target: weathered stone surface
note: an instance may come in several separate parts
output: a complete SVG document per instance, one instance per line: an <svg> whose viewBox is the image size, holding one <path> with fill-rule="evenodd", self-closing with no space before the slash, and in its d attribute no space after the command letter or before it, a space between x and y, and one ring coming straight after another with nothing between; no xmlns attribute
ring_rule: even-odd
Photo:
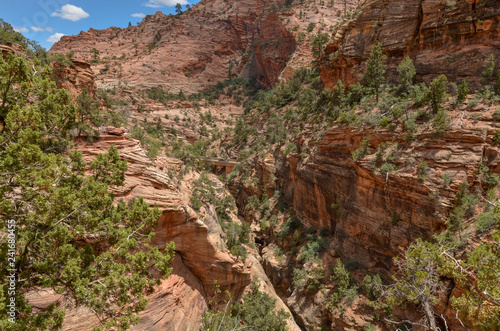
<svg viewBox="0 0 500 331"><path fill-rule="evenodd" d="M298 320L300 320L301 324L305 326L307 330L320 330L321 326L326 324L324 311L326 310L326 303L327 299L320 290L315 295L309 295L306 293L295 290L287 300L287 304L296 315Z"/></svg>
<svg viewBox="0 0 500 331"><path fill-rule="evenodd" d="M294 1L292 6L284 9L281 13L282 20L289 31L294 35L297 45L295 51L288 62L286 67L282 72L280 76L280 80L287 82L292 77L297 69L307 67L314 61L314 57L311 45L310 37L314 37L318 33L335 33L337 30L337 25L342 21L342 17L345 13L353 11L361 2L357 0L344 0L342 1L316 1L313 3L298 1ZM312 25L314 27L311 32Z"/></svg>
<svg viewBox="0 0 500 331"><path fill-rule="evenodd" d="M492 173L500 173L499 148L491 141L498 129L494 114L496 106L483 105L480 111L470 107L454 107L444 104L449 113L450 127L442 138L436 137L425 125L420 125L415 139L405 139L406 133L399 128L391 131L364 127L358 129L342 126L332 126L318 141L310 138L312 126L305 125L301 135L295 139L299 153L285 156L278 149L273 156L258 157L250 167L252 180L245 180L235 185L239 190L237 202L243 212L250 196L261 194L251 183L269 183L270 173L277 177L276 186L284 196L284 202L296 211L297 216L305 223L305 227L328 227L330 231L330 246L323 256L325 270L336 263L333 258L340 256L344 263L350 262L358 264L363 272L378 273L388 280L393 272L392 258L417 238L428 239L445 229L449 214L456 203L456 194L461 183L477 185L480 164L487 165ZM345 311L350 315L332 315L330 320L325 317L324 302L311 295L295 292L292 282L292 269L301 266L287 260L287 254L283 255L284 265L275 261L272 234L262 234L258 241L264 246L261 251L263 267L278 294L288 306L301 326L313 330L316 323L325 326L332 322L332 329L361 330L367 323L378 324L365 318L372 313L360 310L363 305L355 305ZM383 142L398 148L393 160L395 169L387 175L380 173L384 160L377 160L377 150ZM436 309L446 317L448 325L454 330L465 330L454 317L456 313L447 305L449 293L445 293ZM361 140L369 137L369 153L355 163L352 154L360 145ZM408 307L409 311L397 311L397 316L416 321L421 318L417 308ZM290 251L294 244L293 240L278 241L285 252ZM425 163L428 169L425 175L419 177L420 165ZM257 224L260 219L244 214ZM444 175L451 179L449 186L445 184ZM454 296L460 291L456 288L450 288ZM356 279L361 283L363 274Z"/></svg>
<svg viewBox="0 0 500 331"><path fill-rule="evenodd" d="M176 256L172 263L173 271L171 275L158 286L153 294L148 297L150 301L148 307L140 315L140 322L129 330L135 331L146 330L154 331L167 330L181 330L198 331L201 324L201 315L207 309L206 294L200 281L183 263L181 256ZM35 308L43 308L56 301L62 303L67 308L62 328L65 331L75 331L90 330L100 322L94 313L85 307L74 307L71 300L61 295L56 295L50 290L32 291L28 296L30 302Z"/></svg>
<svg viewBox="0 0 500 331"><path fill-rule="evenodd" d="M113 27L103 30L90 29L75 36L65 36L52 47L51 51L65 54L70 51L75 51L75 58L93 62L93 69L97 74L99 87L115 87L121 82L133 87L143 88L160 87L173 92L183 91L188 94L203 90L231 77L240 76L255 78L265 86L269 87L276 82L290 55L295 49L294 37L286 30L276 14L270 12L270 7L279 5L280 1L246 0L236 1L206 0L200 2L179 16L167 16L160 12L146 16L140 24L124 29ZM99 52L101 62L96 62L91 51L95 47Z"/></svg>
<svg viewBox="0 0 500 331"><path fill-rule="evenodd" d="M222 231L216 219L215 210L204 210L204 217L199 217L189 206L189 187L185 186L178 189L168 175L153 164L142 149L138 141L128 140L122 136L110 135L102 135L98 142L78 145L78 149L82 151L85 160L90 160L98 154L103 153L111 146L115 146L122 158L128 161L128 168L123 186L115 190L116 199L122 198L126 200L142 197L151 205L157 205L163 212L152 243L159 247L164 247L166 242L174 241L176 248L176 254L182 256L183 263L200 279L207 293L213 293L215 279L222 290L229 290L237 296L241 293L250 280L249 273L244 266L228 253L221 237Z"/></svg>
<svg viewBox="0 0 500 331"><path fill-rule="evenodd" d="M268 294L271 298L276 299L276 310L278 311L282 309L287 313L291 315L287 321L288 331L299 331L301 330L294 320L291 312L280 296L276 292L274 286L275 283L268 278L269 273L266 270L265 272L262 263L264 262L259 260L261 259L251 252L248 257L248 260L251 262L252 266L251 270L252 274L252 279L256 280L259 286L259 290L263 292Z"/></svg>
<svg viewBox="0 0 500 331"><path fill-rule="evenodd" d="M175 330L198 331L201 324L201 315L207 309L206 294L200 281L184 264L181 256L176 256L172 264L173 268L172 274L158 287L150 298L150 302L148 308L141 313L141 318L139 324L129 329L136 331L149 330L153 331L168 330Z"/></svg>
<svg viewBox="0 0 500 331"><path fill-rule="evenodd" d="M481 87L481 73L489 56L494 54L497 64L500 58L499 24L500 20L500 3L494 0L474 1L393 0L388 1L366 1L361 12L344 26L342 33L338 32L332 43L328 45L322 62L321 77L327 87L332 88L339 78L345 83L350 84L359 80L359 75L364 72L365 63L374 42L378 39L388 57L389 78L396 79L396 67L406 55L412 58L417 70L417 80L428 82L440 74L444 74L452 81L459 81L464 77L473 88Z"/></svg>
<svg viewBox="0 0 500 331"><path fill-rule="evenodd" d="M10 53L20 55L18 54L23 54L22 48L18 45L0 45L0 51L2 55L4 58Z"/></svg>
<svg viewBox="0 0 500 331"><path fill-rule="evenodd" d="M267 16L263 24L263 28L259 36L259 41L256 46L255 53L258 71L262 74L259 80L264 86L274 86L278 81L280 74L288 60L288 56L294 53L296 45L294 38L282 24L277 14L273 13Z"/></svg>
<svg viewBox="0 0 500 331"><path fill-rule="evenodd" d="M116 198L128 200L143 197L149 204L158 206L163 212L152 243L161 248L168 242L174 241L176 256L172 264L174 273L164 281L149 298L150 302L146 310L140 314L141 320L132 330L198 330L201 322L201 315L207 308L208 301L212 299L216 281L222 291L229 290L234 298L238 298L250 281L250 270L251 264L245 265L229 254L222 239L222 231L218 224L214 208L202 209L199 216L189 207L190 185L187 181L196 180L197 174L186 177L180 188L173 184L169 176L149 160L137 141L127 139L122 129L107 128L108 134L102 134L99 140L93 143L79 142L76 148L82 152L85 161L89 161L112 146L116 147L121 157L128 161L128 169L126 173L124 186L114 190ZM55 295L49 291L42 290L31 294L30 299L37 307L43 307L55 301L67 300L68 310L62 330L90 330L99 321L89 310L82 307L72 307L70 299Z"/></svg>
<svg viewBox="0 0 500 331"><path fill-rule="evenodd" d="M72 66L67 67L57 62L52 62L51 65L53 69L53 76L58 88L63 88L69 91L74 99L80 94L83 89L87 89L87 90L91 96L95 96L97 90L97 86L95 81L95 77L90 64L84 61L78 60L72 60Z"/></svg>
<svg viewBox="0 0 500 331"><path fill-rule="evenodd" d="M329 227L333 232L337 252L346 260L355 260L365 267L386 272L391 269L391 257L396 255L400 246L404 247L415 238L428 237L444 228L444 223L456 189L461 182L472 180L476 168L480 164L485 146L485 137L476 133L457 130L446 134L443 141L426 135L413 142L396 139L393 132L365 130L359 131L343 127L337 127L326 133L320 142L318 151L307 159L307 162L291 163L282 159L277 162L278 175L285 184L284 191L288 201L292 202L299 217L315 227ZM387 176L376 173L374 163L365 158L357 163L353 161L351 153L358 147L361 140L370 135L370 147L373 151L384 141L397 142L401 152L397 165L400 170L396 173ZM428 179L424 182L417 178L417 165L425 161L429 167ZM440 176L447 170L453 178L451 188L442 187ZM441 198L437 201L430 194L434 188L439 189ZM404 158L413 157L413 165L407 165ZM391 224L395 212L399 217L396 225Z"/></svg>

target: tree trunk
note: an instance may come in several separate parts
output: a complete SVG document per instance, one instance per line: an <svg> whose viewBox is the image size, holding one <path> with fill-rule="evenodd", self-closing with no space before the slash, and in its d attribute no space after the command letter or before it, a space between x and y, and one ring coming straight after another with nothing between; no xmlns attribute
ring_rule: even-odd
<svg viewBox="0 0 500 331"><path fill-rule="evenodd" d="M438 330L436 324L435 315L434 317L434 312L432 309L431 304L429 301L425 301L423 304L424 311L428 320L430 328L430 330Z"/></svg>

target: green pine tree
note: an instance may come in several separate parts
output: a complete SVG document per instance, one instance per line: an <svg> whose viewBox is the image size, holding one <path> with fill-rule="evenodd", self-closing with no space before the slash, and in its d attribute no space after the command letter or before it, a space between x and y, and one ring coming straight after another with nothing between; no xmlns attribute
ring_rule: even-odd
<svg viewBox="0 0 500 331"><path fill-rule="evenodd" d="M441 243L431 243L418 239L406 249L400 257L394 259L396 273L393 277L393 283L389 285L379 285L380 292L375 307L391 311L395 306L402 306L407 303L415 304L423 311L425 318L423 322L430 330L437 330L436 315L433 307L440 302L440 293L446 292L446 287L443 282L444 278L453 279L463 292L460 296L451 297L450 304L453 309L458 310L457 318L479 330L497 330L500 326L500 284L498 280L500 276L500 267L498 263L500 256L500 234L498 230L492 233L493 240L489 242L482 242L478 245L470 248L467 254L460 260L456 258L451 246ZM494 212L498 215L498 209Z"/></svg>
<svg viewBox="0 0 500 331"><path fill-rule="evenodd" d="M399 74L399 81L401 93L402 92L408 93L410 88L414 84L416 76L416 69L411 58L407 56L399 65L397 69Z"/></svg>
<svg viewBox="0 0 500 331"><path fill-rule="evenodd" d="M379 99L380 88L385 79L385 73L386 71L384 63L386 59L379 41L376 41L370 53L369 57L367 61L367 66L366 71L364 75L364 85L372 89L376 96L377 104Z"/></svg>
<svg viewBox="0 0 500 331"><path fill-rule="evenodd" d="M95 48L94 47L91 51L91 53L93 57L94 62L98 62L100 59L100 54L99 50L98 50Z"/></svg>
<svg viewBox="0 0 500 331"><path fill-rule="evenodd" d="M329 38L329 34L318 31L318 32L313 38L312 36L311 42L310 42L313 53L314 61L316 63L318 63L323 50L326 43L328 42Z"/></svg>
<svg viewBox="0 0 500 331"><path fill-rule="evenodd" d="M495 59L493 54L492 53L488 59L487 63L484 68L484 69L481 74L481 75L483 79L483 83L484 85L488 85L493 77L495 68Z"/></svg>
<svg viewBox="0 0 500 331"><path fill-rule="evenodd" d="M441 104L446 101L448 96L446 92L446 86L448 82L447 77L442 74L431 82L426 98L430 104L433 110L436 115L441 108Z"/></svg>
<svg viewBox="0 0 500 331"><path fill-rule="evenodd" d="M458 103L460 104L464 102L466 99L469 92L469 88L467 83L465 79L463 79L461 83L458 85L457 102Z"/></svg>
<svg viewBox="0 0 500 331"><path fill-rule="evenodd" d="M99 107L99 103L91 96L87 89L83 88L81 93L77 96L76 100L76 113L78 122L76 124L78 131L78 135L85 135L90 138L97 137L99 133L96 128L104 124L104 120L100 113Z"/></svg>
<svg viewBox="0 0 500 331"><path fill-rule="evenodd" d="M98 328L125 330L138 321L138 313L146 308L147 302L145 295L151 292L161 279L171 273L169 262L173 254L173 245L167 244L165 250L149 246L161 212L156 208L152 209L141 199L115 204L109 187L122 185L127 164L119 156L116 149L111 148L108 153L99 155L91 164L85 164L79 151L69 151L68 133L73 127L77 113L69 93L63 89L57 89L51 78L50 67L41 67L36 59L32 62L10 54L5 61L0 55L0 200L0 232L5 233L11 230L15 237L15 252L10 260L0 259L0 330L52 330L60 328L63 320L65 307L57 304L35 309L26 297L29 292L41 288L47 288L72 299L75 304L91 308L101 322ZM15 299L16 311L16 324L10 323L8 314L11 297ZM0 243L0 256L9 257L9 242L3 239ZM10 275L16 278L16 291L13 297L10 293L7 280Z"/></svg>
<svg viewBox="0 0 500 331"><path fill-rule="evenodd" d="M178 2L175 6L175 11L177 15L180 15L182 12L182 5L179 3Z"/></svg>

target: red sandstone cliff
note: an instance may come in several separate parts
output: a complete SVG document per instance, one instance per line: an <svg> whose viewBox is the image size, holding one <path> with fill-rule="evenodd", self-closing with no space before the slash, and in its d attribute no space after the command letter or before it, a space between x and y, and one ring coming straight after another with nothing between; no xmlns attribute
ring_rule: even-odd
<svg viewBox="0 0 500 331"><path fill-rule="evenodd" d="M389 278L393 269L392 258L417 238L429 238L445 229L448 216L456 202L455 197L461 183L474 184L481 165L487 165L492 173L500 174L500 149L491 141L497 129L497 121L493 115L496 106L483 106L455 109L447 105L452 119L451 126L442 139L434 137L428 129L422 128L414 140L405 140L405 132L398 130L357 129L341 126L335 126L328 129L318 142L314 137L313 125L306 126L296 141L299 148L298 153L285 156L278 150L263 161L251 162L251 181L235 182L239 190L237 202L241 206L246 206L251 195L261 196L266 189L271 197L277 187L283 193L285 202L295 210L299 218L309 227L327 227L331 233L329 249L322 256L324 265L333 265L336 257L341 257L343 261L353 261L366 271L383 275ZM346 313L338 316L331 316L325 299L318 297L321 291L314 295L290 290L293 277L291 271L294 264L287 253L283 263L274 262L272 237L261 235L263 244L263 261L264 267L276 291L301 322L309 330L314 330L315 325L340 329L362 330L372 312L355 309L356 303L347 309ZM397 148L395 170L387 175L381 174L376 159L377 150L383 142L388 142ZM436 313L444 315L451 330L465 330L455 317L455 313L446 303L448 298L443 294L442 303L436 306ZM365 137L369 137L370 153L356 163L351 155ZM425 176L419 178L419 166L422 162L429 166ZM418 320L418 311L405 312L410 319ZM284 251L292 250L293 243L281 242ZM453 296L461 290L451 284L449 289ZM449 187L443 180L445 173L452 178ZM466 237L464 245L473 245L475 239ZM246 215L248 220L252 222L252 215ZM253 219L254 224L258 224L260 219Z"/></svg>
<svg viewBox="0 0 500 331"><path fill-rule="evenodd" d="M51 48L51 52L67 53L74 50L75 58L92 62L94 58L91 51L95 48L99 51L99 61L93 64L93 69L98 74L98 87L112 87L121 84L140 88L161 87L172 92L178 92L182 89L186 93L198 92L230 77L243 76L249 79L255 78L263 85L268 87L274 84L285 66L289 56L295 49L295 40L282 23L278 16L271 11L271 7L279 5L282 1L244 0L238 1L204 0L179 16L168 16L158 12L154 15L147 15L139 25L123 29L114 27L100 31L92 29L74 36L65 36Z"/></svg>
<svg viewBox="0 0 500 331"><path fill-rule="evenodd" d="M128 168L126 172L124 185L114 191L116 199L129 199L142 197L151 205L156 205L163 211L152 244L161 248L171 241L175 242L175 257L172 264L174 269L171 276L162 282L158 289L149 297L150 302L147 308L140 315L140 322L132 330L198 330L201 322L201 315L207 309L208 301L212 299L216 281L222 291L229 290L237 299L250 282L250 264L245 265L230 254L226 248L222 237L223 233L217 221L214 210L202 208L200 217L189 207L192 181L197 179L198 174L194 173L184 179L180 186L148 158L138 141L128 139L123 130L110 127L103 131L98 141L94 143L77 143L77 149L82 151L84 159L88 162L98 154L106 152L109 147L115 146L122 158L128 161ZM68 310L63 326L63 330L89 330L99 322L87 308L76 307ZM30 300L36 307L43 307L56 300L66 300L70 304L71 298L63 298L48 291L40 291L31 295ZM161 168L176 168L176 160L164 160L161 164Z"/></svg>
<svg viewBox="0 0 500 331"><path fill-rule="evenodd" d="M395 68L405 56L411 56L416 67L418 80L428 82L440 74L445 74L451 82L466 78L470 85L476 88L481 84L481 72L489 56L493 54L498 61L500 57L500 40L499 36L500 12L500 3L495 0L471 0L449 1L414 0L366 1L361 10L337 32L332 43L327 45L321 68L321 77L327 87L332 88L338 79L342 79L344 83L353 83L359 79L359 74L364 71L364 63L368 56L374 42L378 40L388 56L389 77L395 78Z"/></svg>
<svg viewBox="0 0 500 331"><path fill-rule="evenodd" d="M58 88L63 88L67 90L71 93L73 100L78 96L83 89L87 89L91 96L95 96L97 90L97 86L95 81L95 77L90 64L84 61L76 60L71 60L72 64L69 66L65 66L57 62L52 62L51 65L53 69L53 76Z"/></svg>

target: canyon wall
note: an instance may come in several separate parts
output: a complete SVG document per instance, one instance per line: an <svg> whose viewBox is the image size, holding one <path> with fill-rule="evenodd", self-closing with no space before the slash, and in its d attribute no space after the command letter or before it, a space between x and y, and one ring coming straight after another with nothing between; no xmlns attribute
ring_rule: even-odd
<svg viewBox="0 0 500 331"><path fill-rule="evenodd" d="M139 141L128 139L124 129L110 127L101 129L101 135L98 141L91 143L79 141L76 147L83 155L85 161L90 162L97 154L104 153L112 146L116 147L121 158L128 161L128 168L126 172L124 185L113 190L117 201L121 199L128 200L141 197L152 206L157 206L163 212L151 243L161 249L169 242L175 242L175 256L172 263L173 271L149 297L150 301L146 310L140 313L140 322L132 330L199 330L202 314L208 307L208 302L213 299L216 283L224 293L227 289L235 298L239 298L250 281L251 264L244 264L229 253L224 243L222 230L219 225L213 208L203 208L198 215L189 206L192 182L199 176L195 172L179 183L160 169L165 167L175 168L179 160L171 159L157 160L157 164L152 162L141 147ZM36 307L45 307L56 301L63 302L68 307L62 330L89 330L99 322L91 311L83 307L72 307L71 298L41 290L30 295L30 302Z"/></svg>
<svg viewBox="0 0 500 331"><path fill-rule="evenodd" d="M273 10L281 1L244 0L240 1L204 0L180 15L168 16L160 12L145 17L138 25L122 29L115 27L102 30L91 29L74 36L65 36L51 48L50 52L65 53L73 51L76 59L88 61L98 76L97 87L110 88L120 85L142 88L160 87L175 93L182 91L188 95L214 86L220 81L239 76L249 79L255 79L265 87L269 87L276 82L279 75L285 66L289 56L295 49L295 41L293 36L285 27ZM93 48L99 52L98 57L94 57Z"/></svg>
<svg viewBox="0 0 500 331"><path fill-rule="evenodd" d="M116 147L121 157L128 161L128 169L125 174L125 181L122 187L115 189L115 198L128 200L143 197L151 206L155 205L163 211L153 239L152 244L163 249L166 243L173 241L175 245L174 274L163 282L159 288L152 296L148 307L141 315L141 321L135 330L155 329L170 326L175 330L181 325L187 330L198 330L202 313L207 307L207 302L213 299L216 282L222 291L228 290L236 297L240 296L245 288L250 282L250 268L228 253L222 237L223 233L218 223L214 210L202 208L199 216L189 206L192 181L196 180L197 174L185 178L180 185L158 167L175 167L175 160L158 160L158 165L149 160L138 141L127 139L122 130L110 128L101 134L99 141L92 143L80 143L77 147L83 154L85 160L89 161L112 146Z"/></svg>
<svg viewBox="0 0 500 331"><path fill-rule="evenodd" d="M58 88L64 88L70 92L74 101L84 88L86 89L92 97L95 97L97 90L97 85L95 80L95 76L91 68L91 66L88 62L73 59L70 66L66 66L58 62L52 62L51 64L53 71L53 76Z"/></svg>
<svg viewBox="0 0 500 331"><path fill-rule="evenodd" d="M500 149L493 139L498 131L498 122L495 105L453 106L447 103L443 106L449 111L450 126L441 138L421 121L417 134L412 138L400 128L392 130L332 125L323 135L317 135L313 124L304 125L300 135L292 142L297 145L298 151L284 155L283 148L276 148L273 154L250 161L250 180L234 181L232 190L236 195L241 214L259 230L259 220L248 207L251 195L261 198L265 191L270 198L279 190L283 199L280 203L293 209L303 224L302 233L309 233L310 227L327 229L328 247L320 256L326 275L339 257L345 265L354 266L353 275L360 274L359 283L364 275L377 273L388 283L395 271L393 259L418 238L429 240L446 228L450 214L457 202L457 193L462 183L477 187L485 187L480 174L487 168L490 174L500 174ZM363 330L365 324L374 321L365 319L373 312L362 310L363 304L354 303L344 308L350 313L340 313L335 309L328 308L328 302L319 291L310 293L300 291L294 283L294 267L309 270L310 265L301 263L296 245L300 237L292 232L284 239L278 234L285 227L279 227L271 231L257 230L264 269L278 294L294 314L297 321L308 330L315 330L315 325ZM443 314L451 330L466 330L455 317L455 311L449 306L449 297L462 291L452 282L446 281L447 290L435 308L438 315ZM459 245L465 247L477 244L471 217L461 234ZM420 318L417 308L406 311L395 311L397 318L415 321ZM367 154L354 161L353 154L365 139L368 143ZM386 162L393 165L387 173L382 170ZM281 262L276 261L277 252L281 250ZM391 162L384 158L391 154ZM482 195L477 190L471 193Z"/></svg>
<svg viewBox="0 0 500 331"><path fill-rule="evenodd" d="M500 12L500 3L495 0L469 0L447 1L421 0L394 0L386 1L367 1L359 11L354 12L352 18L346 21L343 27L336 32L331 43L327 44L321 65L321 76L326 87L332 88L339 79L348 84L358 81L365 68L365 62L375 41L379 41L388 59L388 77L394 81L397 77L396 67L404 57L409 56L413 61L417 70L417 80L428 82L442 73L451 81L461 81L464 77L473 88L479 88L481 84L481 73L490 55L494 55L497 63L500 62L500 40L499 36Z"/></svg>

